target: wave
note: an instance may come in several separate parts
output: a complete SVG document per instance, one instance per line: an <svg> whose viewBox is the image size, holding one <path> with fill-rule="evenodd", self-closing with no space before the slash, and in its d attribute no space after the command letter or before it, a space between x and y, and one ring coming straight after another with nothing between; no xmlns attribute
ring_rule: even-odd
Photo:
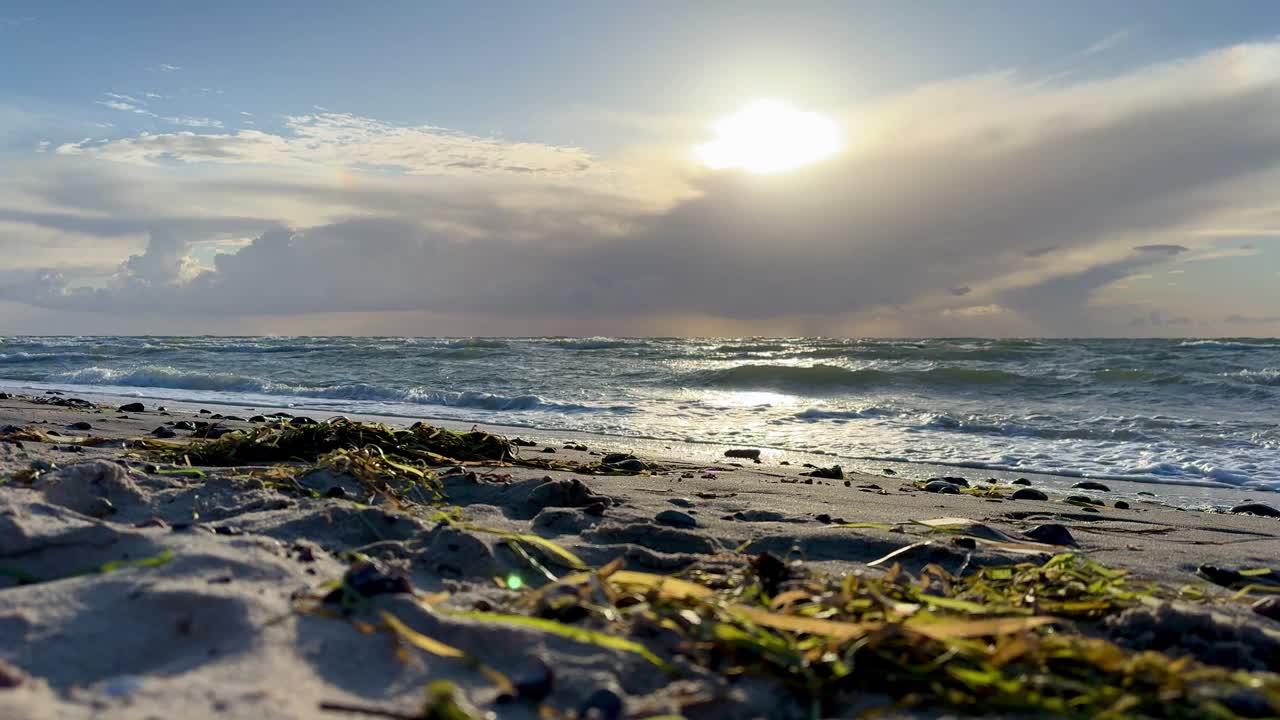
<svg viewBox="0 0 1280 720"><path fill-rule="evenodd" d="M596 337L594 338L572 339L561 339L550 341L550 345L564 349L573 350L599 350L643 346L648 343L639 340Z"/></svg>
<svg viewBox="0 0 1280 720"><path fill-rule="evenodd" d="M95 357L91 354L79 352L57 353L33 353L20 351L12 353L0 353L0 364L14 364L76 359L82 359Z"/></svg>
<svg viewBox="0 0 1280 720"><path fill-rule="evenodd" d="M579 404L550 402L532 394L508 396L478 391L448 391L419 388L400 389L368 383L350 383L325 386L310 386L279 383L234 373L182 371L168 366L148 366L131 370L94 367L48 375L45 382L73 385L97 385L192 390L338 400L401 403L473 408L498 411L615 412L628 412L631 408L624 406L599 407Z"/></svg>
<svg viewBox="0 0 1280 720"><path fill-rule="evenodd" d="M1219 376L1235 379L1249 384L1269 386L1280 386L1280 368L1263 368L1258 370L1252 370L1246 369L1231 373L1224 373Z"/></svg>
<svg viewBox="0 0 1280 720"><path fill-rule="evenodd" d="M685 386L746 389L765 388L800 392L839 389L853 389L906 384L956 388L1019 385L1043 385L1056 383L1055 379L1042 376L1030 376L1001 370L953 367L943 367L924 370L895 371L867 368L857 370L822 364L807 366L746 364L722 369L696 371L678 377L676 381Z"/></svg>
<svg viewBox="0 0 1280 720"><path fill-rule="evenodd" d="M807 421L830 419L834 420L857 419L868 419L886 417L894 415L894 411L873 406L855 410L835 410L819 408L810 408L792 415L795 419Z"/></svg>
<svg viewBox="0 0 1280 720"><path fill-rule="evenodd" d="M1280 349L1280 343L1254 342L1249 342L1225 340L1194 340L1192 341L1184 341L1178 344L1178 347L1218 348L1227 349Z"/></svg>
<svg viewBox="0 0 1280 720"><path fill-rule="evenodd" d="M510 343L506 340L491 338L460 338L442 342L440 345L444 347L456 348L497 349L504 349L509 347Z"/></svg>

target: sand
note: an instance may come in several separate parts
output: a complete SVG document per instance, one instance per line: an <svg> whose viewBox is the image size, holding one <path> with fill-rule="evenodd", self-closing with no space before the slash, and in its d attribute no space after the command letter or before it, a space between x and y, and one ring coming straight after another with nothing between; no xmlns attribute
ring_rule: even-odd
<svg viewBox="0 0 1280 720"><path fill-rule="evenodd" d="M36 466L44 469L33 483L0 483L0 571L0 658L0 718L305 718L353 716L321 712L321 703L356 704L412 713L430 680L451 679L483 710L504 718L537 717L531 705L497 703L492 682L466 662L422 652L398 653L388 633L366 633L346 619L301 611L349 567L342 554L359 550L387 570L402 570L426 603L404 594L378 595L375 603L417 630L517 679L555 671L547 705L569 710L616 696L628 718L681 713L690 718L805 718L808 711L768 681L736 681L689 666L675 679L632 652L608 650L524 628L497 626L460 617L453 611L502 606L514 593L496 586L494 578L530 577L530 566L498 543L501 538L381 504L355 503L360 486L333 472L302 477L308 488L345 497L303 497L222 467L195 478L126 454L127 439L141 437L168 423L208 420L207 414L155 408L125 412L99 405L81 408L45 404L51 397L0 399L0 424L62 432L55 442L0 442L0 479ZM724 458L714 464L647 455L662 470L642 476L592 476L522 467L472 468L443 478L445 497L471 526L550 537L595 567L621 557L628 569L662 573L769 552L835 573L849 572L910 545L897 559L910 569L933 561L949 568L1035 556L1027 531L1045 524L1063 524L1088 557L1176 587L1193 583L1215 592L1195 576L1197 566L1268 567L1280 556L1280 521L1268 517L1184 511L1150 501L1090 510L1061 501L1005 500L926 492L898 477L849 473L844 480L804 478L803 467ZM1158 615L1128 618L1135 644L1153 643L1143 625L1208 623L1233 638L1251 637L1248 653L1260 664L1273 660L1280 623L1245 611L1216 620ZM970 518L1024 546L1016 551L938 541L909 520ZM600 438L576 438L587 450L570 449L559 435L547 457L589 463L615 448L593 446ZM68 445L87 434L113 440L94 448ZM892 529L836 527L843 522L895 525ZM245 420L220 420L225 428L251 427ZM1041 543L1044 558L1065 548ZM985 473L959 473L978 485ZM1085 492L1110 504L1106 492ZM100 572L105 564L135 562Z"/></svg>

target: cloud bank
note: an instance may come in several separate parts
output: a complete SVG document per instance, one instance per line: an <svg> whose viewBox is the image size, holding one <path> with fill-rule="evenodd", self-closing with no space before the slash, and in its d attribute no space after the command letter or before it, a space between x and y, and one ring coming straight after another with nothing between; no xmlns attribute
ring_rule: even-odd
<svg viewBox="0 0 1280 720"><path fill-rule="evenodd" d="M782 332L840 334L1008 334L1071 335L1183 332L1196 322L1235 331L1272 322L1254 311L1188 298L1186 309L1098 302L1098 292L1146 269L1226 253L1208 227L1276 227L1280 210L1280 45L1258 43L1076 84L1044 84L1006 73L941 82L848 113L849 151L824 163L774 177L698 171L662 160L645 164L643 151L604 159L575 148L483 138L430 127L401 127L337 112L290 117L281 132L171 133L63 144L33 162L26 180L0 183L0 227L23 227L46 237L92 237L116 251L116 263L75 270L35 266L0 274L0 299L59 312L167 314L223 327L237 319L296 316L299 328L318 313L467 318L475 332ZM209 254L207 242L238 239L238 253Z"/></svg>

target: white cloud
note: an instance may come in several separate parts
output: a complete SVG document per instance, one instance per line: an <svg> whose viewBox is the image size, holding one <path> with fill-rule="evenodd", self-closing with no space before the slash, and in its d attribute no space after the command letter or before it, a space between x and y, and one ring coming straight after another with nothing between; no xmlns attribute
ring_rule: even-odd
<svg viewBox="0 0 1280 720"><path fill-rule="evenodd" d="M50 140L39 140L36 146L36 153L43 153L47 152L51 144Z"/></svg>
<svg viewBox="0 0 1280 720"><path fill-rule="evenodd" d="M158 67L158 69L164 72L173 72L177 71L181 69L179 66L175 65L162 63Z"/></svg>
<svg viewBox="0 0 1280 720"><path fill-rule="evenodd" d="M584 173L593 167L593 157L582 149L534 143L508 142L430 126L404 127L346 113L328 113L286 117L286 132L279 135L245 128L229 134L198 134L187 132L143 135L105 143L72 143L61 146L59 152L69 155L86 155L115 161L148 164L164 162L268 165L283 167L310 166L368 168L396 171L411 174L439 174L456 175L496 173L564 176Z"/></svg>

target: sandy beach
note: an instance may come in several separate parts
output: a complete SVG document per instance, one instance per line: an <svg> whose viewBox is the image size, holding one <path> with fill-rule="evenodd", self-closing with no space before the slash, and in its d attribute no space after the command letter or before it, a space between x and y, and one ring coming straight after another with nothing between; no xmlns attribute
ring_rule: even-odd
<svg viewBox="0 0 1280 720"><path fill-rule="evenodd" d="M847 652L872 628L842 623L851 609L819 611L818 586L900 572L957 582L995 566L1039 567L1066 552L1095 562L1152 591L1108 594L1093 607L1061 605L1076 633L1131 653L1154 651L1186 678L1250 671L1250 682L1189 681L1164 706L1173 717L1207 698L1241 718L1280 715L1277 679L1260 672L1280 664L1280 614L1263 600L1280 546L1280 525L1263 504L1232 513L1191 512L1140 498L1118 501L1102 488L1037 496L1035 479L1023 485L976 470L933 481L753 461L751 452L710 462L594 446L600 438L527 435L514 460L422 463L380 481L359 464L244 462L229 466L182 462L180 445L331 418L264 417L271 409L185 411L103 405L58 395L5 395L0 411L0 718L341 718L361 708L393 717L443 717L451 696L473 717L724 718L850 717L877 707L897 716L1029 715L1034 708L1000 706L997 691L947 692L923 669L914 692L896 683L779 672L777 658L725 630L725 618L787 638L826 673L826 654ZM999 654L1008 636L1042 638L1033 618L1058 616L1043 607L1002 612L938 602L895 603L883 620L913 627L912 613L964 616L960 634ZM701 604L663 614L663 603L702 601L714 591L721 624L711 625ZM775 579L760 607L732 588L769 579ZM425 685L443 679L451 688L434 687L434 710L422 710ZM1120 714L1162 716L1137 701ZM660 582L655 575L689 580L695 589ZM982 630L972 622L1025 622ZM803 638L829 642L820 653ZM936 643L939 631L914 629Z"/></svg>

